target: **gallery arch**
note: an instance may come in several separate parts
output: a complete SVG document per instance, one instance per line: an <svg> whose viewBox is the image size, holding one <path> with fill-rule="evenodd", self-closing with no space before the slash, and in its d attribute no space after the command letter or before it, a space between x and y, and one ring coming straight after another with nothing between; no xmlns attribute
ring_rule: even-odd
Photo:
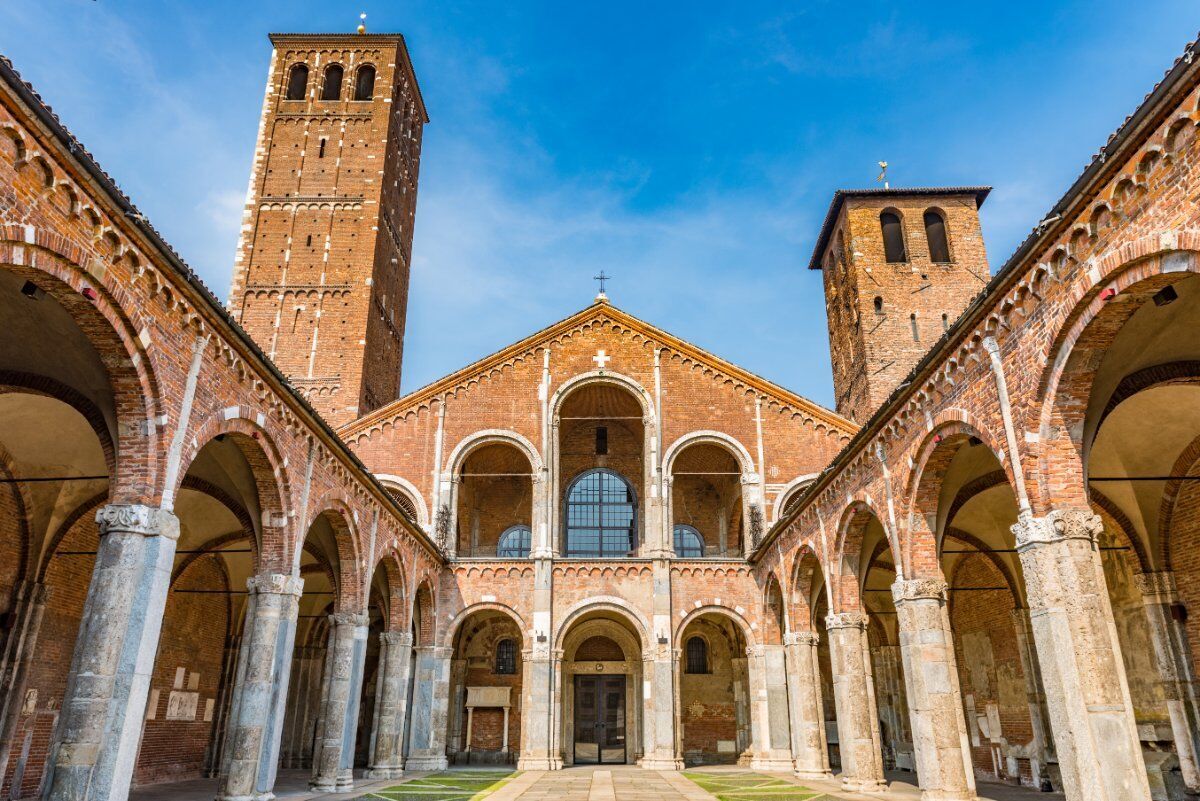
<svg viewBox="0 0 1200 801"><path fill-rule="evenodd" d="M685 446L673 454L669 462L670 514L674 554L680 557L723 557L742 555L745 545L748 513L743 498L743 479L746 473L735 454L720 441L701 440Z"/></svg>
<svg viewBox="0 0 1200 801"><path fill-rule="evenodd" d="M528 457L515 444L505 441L486 441L465 455L455 479L456 530L457 554L466 557L485 557L526 558L530 551L529 536L522 543L504 535L519 526L530 532L533 519L534 471Z"/></svg>
<svg viewBox="0 0 1200 801"><path fill-rule="evenodd" d="M522 655L523 637L519 623L511 614L496 608L483 608L469 614L459 623L453 638L450 673L450 712L447 737L449 761L453 764L509 764L515 762L522 742L521 698L524 668Z"/></svg>
<svg viewBox="0 0 1200 801"><path fill-rule="evenodd" d="M739 624L729 616L716 610L693 616L681 630L678 638L684 652L679 664L680 751L686 765L721 764L750 764L754 755L751 722L752 689L750 684L747 652L748 644Z"/></svg>

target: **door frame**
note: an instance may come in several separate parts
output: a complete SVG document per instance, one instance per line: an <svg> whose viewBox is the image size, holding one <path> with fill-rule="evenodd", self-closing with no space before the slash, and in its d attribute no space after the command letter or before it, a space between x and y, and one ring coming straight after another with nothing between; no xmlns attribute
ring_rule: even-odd
<svg viewBox="0 0 1200 801"><path fill-rule="evenodd" d="M629 755L629 717L626 713L626 706L628 702L628 675L621 673L603 673L587 674L575 673L572 680L573 698L571 729L573 733L572 740L572 763L578 765L596 765L627 764ZM575 733L580 708L579 703L579 685L581 681L592 681L600 685L606 679L620 679L621 715L623 723L621 756L619 760L606 760L604 756L605 748L597 742L597 753L595 761L581 759L578 753L579 740ZM597 705L599 702L601 689L597 686Z"/></svg>

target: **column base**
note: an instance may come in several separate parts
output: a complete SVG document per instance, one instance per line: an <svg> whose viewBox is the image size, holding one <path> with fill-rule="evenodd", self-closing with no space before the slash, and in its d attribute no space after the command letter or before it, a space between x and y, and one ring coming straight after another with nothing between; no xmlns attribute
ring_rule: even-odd
<svg viewBox="0 0 1200 801"><path fill-rule="evenodd" d="M380 767L371 767L365 774L365 778L374 780L377 779L394 779L404 777L404 768L398 766L394 767L382 766Z"/></svg>
<svg viewBox="0 0 1200 801"><path fill-rule="evenodd" d="M563 769L563 760L559 758L531 757L520 757L516 764L517 769L521 771L546 771L559 770Z"/></svg>
<svg viewBox="0 0 1200 801"><path fill-rule="evenodd" d="M448 767L448 759L444 756L430 756L426 757L416 756L411 756L406 760L405 767L406 771L433 771L446 770Z"/></svg>
<svg viewBox="0 0 1200 801"><path fill-rule="evenodd" d="M933 790L928 791L923 791L921 795L921 801L979 801L979 797L973 793L948 792Z"/></svg>
<svg viewBox="0 0 1200 801"><path fill-rule="evenodd" d="M841 781L843 790L862 793L883 793L888 792L889 788L885 780L881 779L870 779L864 780L847 778L843 777Z"/></svg>
<svg viewBox="0 0 1200 801"><path fill-rule="evenodd" d="M797 769L793 771L793 775L797 778L805 780L833 780L833 775L831 770L813 770Z"/></svg>
<svg viewBox="0 0 1200 801"><path fill-rule="evenodd" d="M673 771L684 770L684 763L682 759L675 758L647 757L643 757L636 762L638 767L648 770Z"/></svg>
<svg viewBox="0 0 1200 801"><path fill-rule="evenodd" d="M274 793L269 791L262 793L256 793L252 795L240 796L226 795L216 794L214 801L273 801L276 797Z"/></svg>
<svg viewBox="0 0 1200 801"><path fill-rule="evenodd" d="M756 757L750 760L750 767L755 770L792 773L794 770L794 763L789 759L765 757Z"/></svg>

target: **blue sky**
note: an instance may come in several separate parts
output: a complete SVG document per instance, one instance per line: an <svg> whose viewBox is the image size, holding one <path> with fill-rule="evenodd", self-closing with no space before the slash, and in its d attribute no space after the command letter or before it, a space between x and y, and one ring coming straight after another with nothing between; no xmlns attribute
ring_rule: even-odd
<svg viewBox="0 0 1200 801"><path fill-rule="evenodd" d="M981 215L992 267L997 269L1200 29L1200 6L1172 0L1061 2L596 3L307 2L119 2L112 0L4 0L0 5L0 47L220 298L227 293L269 55L269 31L351 31L365 9L370 30L405 33L432 119L423 152L403 383L407 392L589 304L600 268L615 276L609 291L614 304L824 404L833 402L820 274L804 269L833 189L873 185L879 159L889 160L892 186L987 184L995 187Z"/></svg>

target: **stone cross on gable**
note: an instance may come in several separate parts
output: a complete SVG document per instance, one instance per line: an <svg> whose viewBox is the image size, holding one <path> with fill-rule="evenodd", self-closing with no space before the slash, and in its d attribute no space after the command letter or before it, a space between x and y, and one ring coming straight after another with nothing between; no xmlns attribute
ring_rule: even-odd
<svg viewBox="0 0 1200 801"><path fill-rule="evenodd" d="M605 369L607 362L611 360L611 356L607 355L605 349L600 349L593 358L593 361L598 365L601 370Z"/></svg>

